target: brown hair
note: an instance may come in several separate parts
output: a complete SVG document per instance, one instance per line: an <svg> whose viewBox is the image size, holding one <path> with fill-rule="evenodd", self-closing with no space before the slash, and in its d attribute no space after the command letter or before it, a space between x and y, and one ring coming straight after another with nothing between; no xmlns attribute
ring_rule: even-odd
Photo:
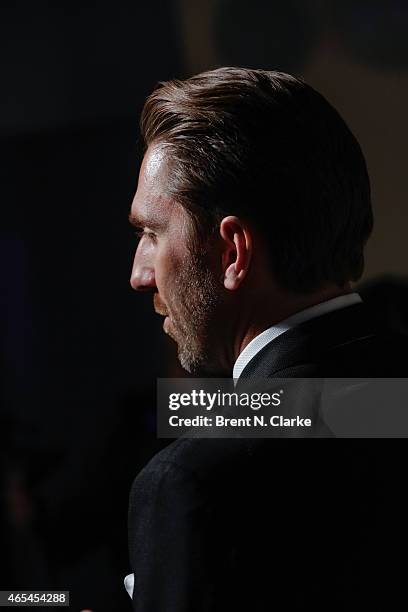
<svg viewBox="0 0 408 612"><path fill-rule="evenodd" d="M311 292L329 283L341 286L348 280L356 280L361 276L364 265L363 249L372 229L373 222L368 174L363 154L357 141L339 114L322 96L302 80L285 73L241 68L221 68L196 75L184 81L176 80L160 83L146 101L141 118L141 130L146 148L153 144L162 144L168 150L171 169L168 192L189 211L202 233L215 228L224 214L242 215L251 220L264 234L270 245L271 263L278 282L286 289L297 292Z"/></svg>

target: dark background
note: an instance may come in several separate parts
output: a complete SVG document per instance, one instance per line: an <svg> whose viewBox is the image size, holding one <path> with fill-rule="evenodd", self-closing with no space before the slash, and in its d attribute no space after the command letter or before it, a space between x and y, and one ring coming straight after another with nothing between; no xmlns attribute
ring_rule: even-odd
<svg viewBox="0 0 408 612"><path fill-rule="evenodd" d="M319 1L169 0L156 3L122 1L23 2L3 3L0 11L1 79L0 115L2 199L0 231L1 494L1 528L0 589L70 589L73 610L89 607L99 612L129 610L129 602L121 581L128 571L126 527L128 490L137 471L160 446L154 430L155 377L179 373L172 346L168 344L152 311L151 296L133 294L128 283L135 241L126 219L136 186L140 156L138 120L143 101L157 81L175 77L183 78L201 70L227 64L279 69L300 74L336 105L362 144L371 174L376 227L367 252L367 266L362 291L384 324L406 331L408 258L406 252L408 60L408 7L404 1Z"/></svg>

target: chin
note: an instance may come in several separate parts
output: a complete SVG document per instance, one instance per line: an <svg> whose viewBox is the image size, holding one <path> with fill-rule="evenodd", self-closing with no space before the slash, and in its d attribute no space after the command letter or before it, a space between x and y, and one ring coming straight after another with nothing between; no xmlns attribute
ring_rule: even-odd
<svg viewBox="0 0 408 612"><path fill-rule="evenodd" d="M193 361L192 361L190 357L186 357L185 354L179 351L178 356L179 362L182 368L190 374L194 374L195 375L199 372L199 368L198 364Z"/></svg>
<svg viewBox="0 0 408 612"><path fill-rule="evenodd" d="M205 365L201 359L199 359L197 355L192 355L190 351L178 350L178 358L181 366L185 370L190 374L197 375L202 374L206 369Z"/></svg>
<svg viewBox="0 0 408 612"><path fill-rule="evenodd" d="M178 356L180 364L184 370L185 370L190 374L199 377L228 377L229 374L225 372L221 372L219 368L215 367L207 357L196 355L192 356L191 353L187 354L185 352L179 351Z"/></svg>

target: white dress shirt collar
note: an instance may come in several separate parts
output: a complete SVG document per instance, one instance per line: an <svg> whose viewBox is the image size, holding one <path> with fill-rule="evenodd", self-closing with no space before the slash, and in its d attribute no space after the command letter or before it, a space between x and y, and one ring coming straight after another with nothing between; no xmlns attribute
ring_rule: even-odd
<svg viewBox="0 0 408 612"><path fill-rule="evenodd" d="M234 365L233 372L234 381L238 379L246 366L259 351L280 335L293 327L306 321L330 312L361 302L363 301L358 293L354 292L330 299L326 301L307 308L270 327L251 340L238 357Z"/></svg>

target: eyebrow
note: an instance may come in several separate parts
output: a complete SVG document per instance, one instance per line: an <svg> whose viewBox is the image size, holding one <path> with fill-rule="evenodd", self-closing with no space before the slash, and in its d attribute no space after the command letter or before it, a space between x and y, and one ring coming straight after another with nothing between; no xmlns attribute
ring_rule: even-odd
<svg viewBox="0 0 408 612"><path fill-rule="evenodd" d="M160 220L157 218L153 218L147 219L130 213L128 219L131 225L137 228L142 228L147 227L151 229L156 230L162 229L164 225L162 220Z"/></svg>

